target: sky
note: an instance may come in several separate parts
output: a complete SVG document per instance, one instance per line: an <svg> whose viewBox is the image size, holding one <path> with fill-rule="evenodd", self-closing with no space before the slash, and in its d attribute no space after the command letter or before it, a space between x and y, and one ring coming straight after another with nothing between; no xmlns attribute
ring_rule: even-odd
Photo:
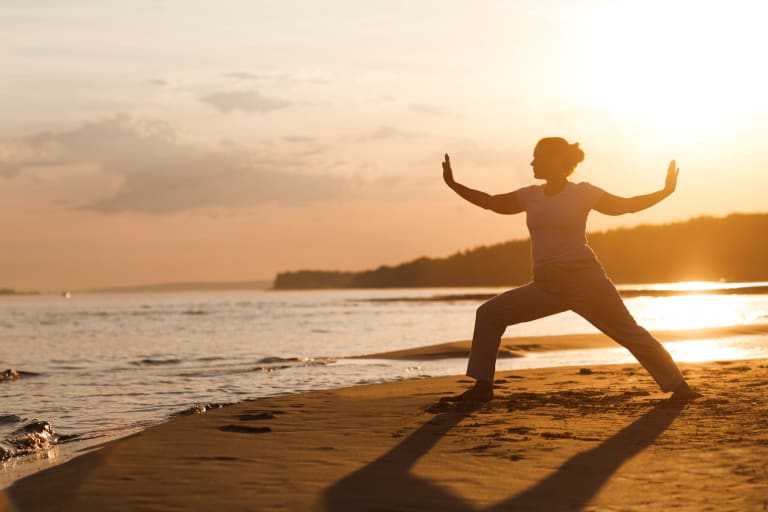
<svg viewBox="0 0 768 512"><path fill-rule="evenodd" d="M529 162L537 139L558 135L580 144L587 156L572 177L626 197L662 189L668 161L675 158L681 170L677 193L650 210L617 218L591 213L588 230L678 221L696 216L765 211L768 146L768 70L763 66L768 8L764 2L648 1L312 1L0 0L0 286L24 290L59 290L170 282L272 279L277 272L303 269L360 270L527 237L524 217L497 215L465 203L442 183L440 161L449 152L458 182L491 193L503 193L534 183Z"/></svg>

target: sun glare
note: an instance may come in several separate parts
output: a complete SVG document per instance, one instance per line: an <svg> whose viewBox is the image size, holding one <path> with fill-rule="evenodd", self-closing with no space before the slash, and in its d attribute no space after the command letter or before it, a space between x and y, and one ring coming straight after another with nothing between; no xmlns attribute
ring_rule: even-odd
<svg viewBox="0 0 768 512"><path fill-rule="evenodd" d="M748 357L751 355L747 353L737 345L715 340L691 340L666 344L666 347L675 360L681 362L699 362L723 360L731 360Z"/></svg>
<svg viewBox="0 0 768 512"><path fill-rule="evenodd" d="M665 297L643 297L632 300L632 307L640 317L645 318L644 326L650 330L671 329L675 330L684 329L695 329L720 326L737 325L748 323L753 320L745 316L744 309L744 298L736 295L701 294L689 294L677 296Z"/></svg>
<svg viewBox="0 0 768 512"><path fill-rule="evenodd" d="M667 284L654 285L651 289L664 290L694 291L702 291L715 289L724 287L722 283L706 281L687 281L683 282L678 282Z"/></svg>
<svg viewBox="0 0 768 512"><path fill-rule="evenodd" d="M591 34L586 52L589 56L585 93L596 108L649 127L682 141L700 138L730 130L751 113L765 109L765 85L768 80L768 68L758 63L765 41L764 32L760 25L766 7L757 4L731 3L680 2L632 2L612 3L595 10L590 17Z"/></svg>

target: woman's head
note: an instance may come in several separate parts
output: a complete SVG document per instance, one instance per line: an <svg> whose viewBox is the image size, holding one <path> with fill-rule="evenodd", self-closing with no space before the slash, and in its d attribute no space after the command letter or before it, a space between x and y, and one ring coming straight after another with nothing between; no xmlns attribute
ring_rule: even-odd
<svg viewBox="0 0 768 512"><path fill-rule="evenodd" d="M534 149L534 157L531 162L534 172L534 177L542 179L559 178L565 178L570 175L578 164L584 160L585 155L579 146L578 142L572 144L560 137L548 137L539 140Z"/></svg>

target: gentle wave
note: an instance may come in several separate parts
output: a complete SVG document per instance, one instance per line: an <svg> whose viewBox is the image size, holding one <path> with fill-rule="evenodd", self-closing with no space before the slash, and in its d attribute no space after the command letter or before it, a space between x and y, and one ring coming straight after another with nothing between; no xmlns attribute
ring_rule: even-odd
<svg viewBox="0 0 768 512"><path fill-rule="evenodd" d="M64 443L102 437L108 435L107 431L66 435L56 432L51 422L37 419L27 420L15 414L0 415L0 427L13 427L22 424L16 428L0 442L0 463L7 463L12 460L34 455L48 451ZM234 404L234 402L218 402L197 404L167 415L167 419L202 413ZM143 422L123 427L116 431L126 433L131 430L146 427L157 422Z"/></svg>
<svg viewBox="0 0 768 512"><path fill-rule="evenodd" d="M0 415L0 425L16 424L24 420L20 416L13 414L9 414L7 415Z"/></svg>
<svg viewBox="0 0 768 512"><path fill-rule="evenodd" d="M182 363L182 360L177 358L162 359L144 358L137 361L132 362L131 364L136 366L149 365L176 365Z"/></svg>
<svg viewBox="0 0 768 512"><path fill-rule="evenodd" d="M269 356L261 359L257 361L257 363L268 364L278 363L293 362L297 362L302 360L296 357L287 357Z"/></svg>
<svg viewBox="0 0 768 512"><path fill-rule="evenodd" d="M18 380L21 378L21 374L17 371L12 369L8 369L0 373L0 382L8 382Z"/></svg>
<svg viewBox="0 0 768 512"><path fill-rule="evenodd" d="M8 369L0 373L0 383L17 381L23 378L38 377L44 374L28 371L22 370Z"/></svg>
<svg viewBox="0 0 768 512"><path fill-rule="evenodd" d="M12 458L24 456L52 449L59 442L60 436L54 431L50 422L34 419L14 431L0 443L0 461L4 462ZM10 421L11 418L21 420L17 415L9 415L3 417Z"/></svg>
<svg viewBox="0 0 768 512"><path fill-rule="evenodd" d="M331 364L336 362L337 358L325 357L309 358L287 357L277 357L273 356L263 358L251 364L231 364L218 367L198 368L191 370L187 370L177 373L178 376L187 377L208 378L226 376L233 376L238 374L255 373L253 372L266 373L276 372L281 370L301 368L323 366Z"/></svg>
<svg viewBox="0 0 768 512"><path fill-rule="evenodd" d="M192 406L177 412L171 414L171 417L177 417L186 416L205 413L210 410L217 409L235 404L232 402L217 402L215 403L196 404Z"/></svg>

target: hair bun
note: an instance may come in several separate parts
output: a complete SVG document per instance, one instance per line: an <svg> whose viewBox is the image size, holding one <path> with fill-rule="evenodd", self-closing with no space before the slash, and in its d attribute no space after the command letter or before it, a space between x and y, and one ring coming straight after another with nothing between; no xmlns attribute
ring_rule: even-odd
<svg viewBox="0 0 768 512"><path fill-rule="evenodd" d="M585 153L579 146L579 142L574 142L576 143L569 144L569 150L571 154L571 161L573 162L574 166L579 163L583 161L585 157Z"/></svg>

